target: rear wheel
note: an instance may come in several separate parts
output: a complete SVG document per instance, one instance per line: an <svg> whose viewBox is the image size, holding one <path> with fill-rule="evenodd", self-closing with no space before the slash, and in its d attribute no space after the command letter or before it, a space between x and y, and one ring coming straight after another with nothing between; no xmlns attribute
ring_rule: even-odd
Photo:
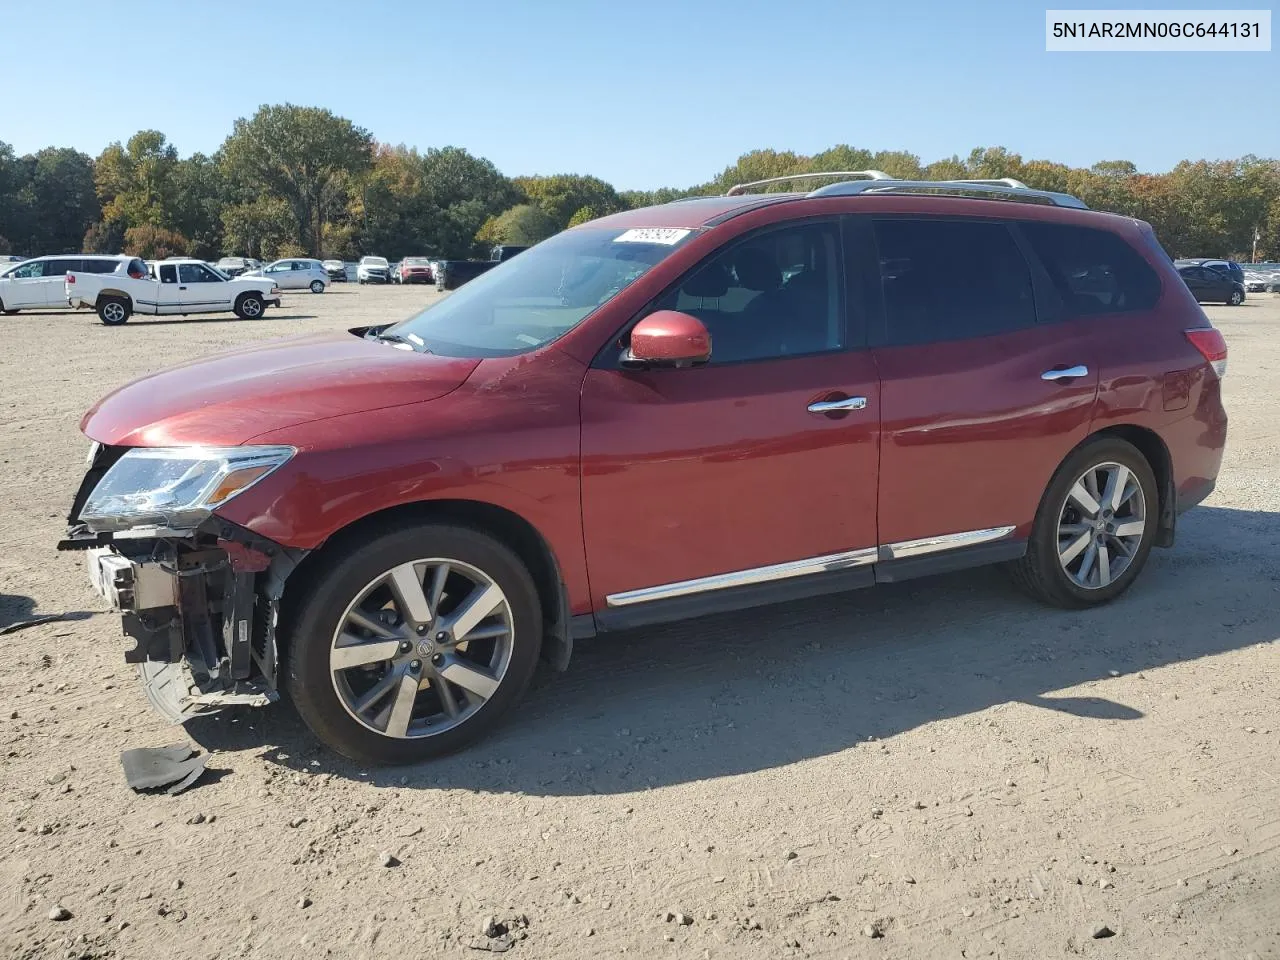
<svg viewBox="0 0 1280 960"><path fill-rule="evenodd" d="M242 319L257 319L263 315L265 308L265 304L261 296L255 293L245 293L238 298L234 307L235 314Z"/></svg>
<svg viewBox="0 0 1280 960"><path fill-rule="evenodd" d="M1238 289L1234 289L1226 301L1227 305L1238 306L1244 301L1244 294Z"/></svg>
<svg viewBox="0 0 1280 960"><path fill-rule="evenodd" d="M1100 438L1081 447L1058 469L1041 503L1025 556L1010 565L1012 578L1019 588L1040 601L1061 607L1081 608L1106 603L1123 593L1138 576L1150 553L1159 514L1159 492L1152 469L1137 447L1117 438Z"/></svg>
<svg viewBox="0 0 1280 960"><path fill-rule="evenodd" d="M337 558L312 578L287 631L286 685L302 719L327 746L356 761L388 764L411 763L456 750L488 732L523 693L535 670L543 625L537 593L527 569L510 549L483 533L463 527L428 523L383 532Z"/></svg>
<svg viewBox="0 0 1280 960"><path fill-rule="evenodd" d="M104 297L97 303L97 312L102 323L106 325L122 325L129 319L131 309L129 301L121 297Z"/></svg>
<svg viewBox="0 0 1280 960"><path fill-rule="evenodd" d="M325 284L321 281L317 279L312 281L310 285L310 289L312 293L317 294L325 293Z"/></svg>

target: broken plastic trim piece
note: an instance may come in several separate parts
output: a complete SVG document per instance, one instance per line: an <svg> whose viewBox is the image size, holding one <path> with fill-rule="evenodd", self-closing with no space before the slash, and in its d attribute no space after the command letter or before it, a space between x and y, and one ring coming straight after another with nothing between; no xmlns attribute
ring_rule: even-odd
<svg viewBox="0 0 1280 960"><path fill-rule="evenodd" d="M173 744L162 748L136 748L122 752L121 757L127 784L136 791L148 790L166 787L168 795L174 795L188 788L204 773L210 754L192 757L196 750L188 744Z"/></svg>

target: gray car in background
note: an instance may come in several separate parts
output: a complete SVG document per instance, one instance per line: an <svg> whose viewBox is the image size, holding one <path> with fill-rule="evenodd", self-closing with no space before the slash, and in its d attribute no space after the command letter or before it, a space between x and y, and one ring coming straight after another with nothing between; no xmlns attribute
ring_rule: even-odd
<svg viewBox="0 0 1280 960"><path fill-rule="evenodd" d="M321 262L313 259L289 258L276 261L255 272L275 282L276 286L281 289L308 289L314 293L324 293L330 283L330 276Z"/></svg>

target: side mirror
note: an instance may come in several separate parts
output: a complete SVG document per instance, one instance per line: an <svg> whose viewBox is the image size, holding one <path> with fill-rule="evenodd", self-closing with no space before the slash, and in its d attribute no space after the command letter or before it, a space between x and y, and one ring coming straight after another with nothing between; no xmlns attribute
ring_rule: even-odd
<svg viewBox="0 0 1280 960"><path fill-rule="evenodd" d="M705 363L711 358L711 335L703 323L693 315L671 310L659 310L640 320L631 331L630 344L622 359L623 366L634 368L667 367L683 368Z"/></svg>

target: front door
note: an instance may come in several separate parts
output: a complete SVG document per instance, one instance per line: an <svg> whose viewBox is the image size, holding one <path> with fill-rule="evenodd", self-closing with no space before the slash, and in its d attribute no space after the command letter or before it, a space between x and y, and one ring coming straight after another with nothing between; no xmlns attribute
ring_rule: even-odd
<svg viewBox="0 0 1280 960"><path fill-rule="evenodd" d="M49 262L44 260L34 260L20 266L8 274L0 285L0 300L6 309L18 309L48 306L46 286L46 268Z"/></svg>
<svg viewBox="0 0 1280 960"><path fill-rule="evenodd" d="M902 218L876 218L875 231L881 267L883 322L873 351L882 382L879 535L885 560L1027 537L1044 489L1061 461L1088 434L1098 385L1097 339L1077 324L1040 322L1031 268L1009 226L997 221Z"/></svg>
<svg viewBox="0 0 1280 960"><path fill-rule="evenodd" d="M603 623L611 613L677 597L706 598L723 589L754 587L816 573L870 565L875 556L879 386L861 324L847 322L840 223L829 220L794 224L742 239L694 269L653 306L697 315L712 334L712 355L708 365L687 369L623 370L616 355L605 356L586 374L582 395L583 525L593 604Z"/></svg>
<svg viewBox="0 0 1280 960"><path fill-rule="evenodd" d="M183 313L196 313L226 310L231 308L232 284L223 280L211 270L202 264L196 263L183 263L178 265L179 287L179 295Z"/></svg>

